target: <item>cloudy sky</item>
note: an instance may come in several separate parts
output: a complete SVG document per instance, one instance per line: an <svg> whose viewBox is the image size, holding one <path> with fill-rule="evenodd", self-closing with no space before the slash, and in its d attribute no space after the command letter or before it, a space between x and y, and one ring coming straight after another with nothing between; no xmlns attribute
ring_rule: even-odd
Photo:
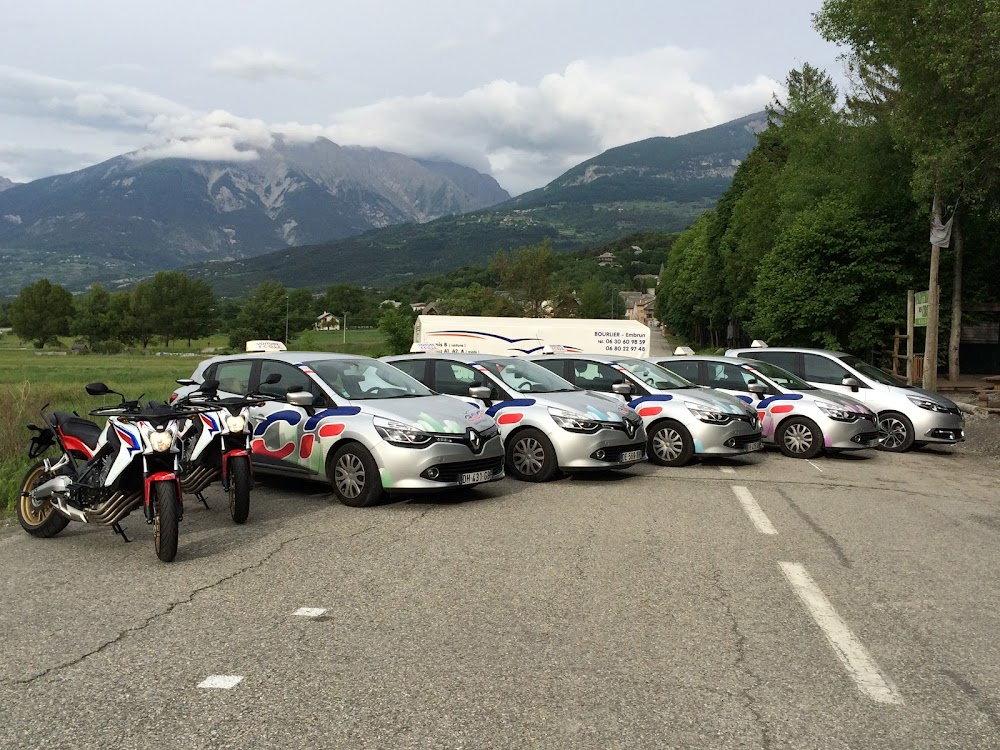
<svg viewBox="0 0 1000 750"><path fill-rule="evenodd" d="M222 0L158 4L119 0L68 3L63 0L6 3L0 33L0 175L18 181L71 171L132 150L203 159L250 158L278 132L293 138L327 137L341 144L375 146L415 156L449 158L492 174L512 195L542 186L570 167L613 146L656 135L680 135L760 110L780 87L788 71L807 61L843 79L837 48L824 42L810 26L822 0L704 0L695 3L676 0L509 0L487 4L470 0L370 0L366 3L302 0L292 3Z"/></svg>

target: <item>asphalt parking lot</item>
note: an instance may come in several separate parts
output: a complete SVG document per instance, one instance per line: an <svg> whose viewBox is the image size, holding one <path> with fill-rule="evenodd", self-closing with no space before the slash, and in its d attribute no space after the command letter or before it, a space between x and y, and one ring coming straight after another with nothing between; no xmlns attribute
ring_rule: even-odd
<svg viewBox="0 0 1000 750"><path fill-rule="evenodd" d="M126 545L106 529L72 525L54 540L34 540L15 526L0 530L0 748L1000 748L1000 464L960 450L926 450L897 456L873 452L800 461L773 452L673 469L644 465L619 474L585 475L539 486L505 481L459 494L407 499L369 510L341 507L321 485L259 485L247 525L233 526L218 486L207 491L211 511L188 499L177 562L160 564L139 513L124 524L134 541Z"/></svg>

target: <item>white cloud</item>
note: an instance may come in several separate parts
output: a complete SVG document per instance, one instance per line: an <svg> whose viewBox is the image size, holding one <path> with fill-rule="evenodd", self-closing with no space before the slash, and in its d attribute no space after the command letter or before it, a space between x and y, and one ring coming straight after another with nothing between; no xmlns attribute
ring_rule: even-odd
<svg viewBox="0 0 1000 750"><path fill-rule="evenodd" d="M221 75L257 81L273 78L289 78L305 80L312 80L319 77L318 72L313 66L275 51L266 49L242 46L227 50L209 61L208 68L213 72Z"/></svg>

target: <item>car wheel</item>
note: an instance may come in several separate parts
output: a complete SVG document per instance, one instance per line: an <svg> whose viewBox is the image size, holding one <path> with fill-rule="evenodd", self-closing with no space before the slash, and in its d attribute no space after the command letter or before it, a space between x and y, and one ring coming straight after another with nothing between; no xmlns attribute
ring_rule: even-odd
<svg viewBox="0 0 1000 750"><path fill-rule="evenodd" d="M908 450L913 446L915 436L912 422L903 414L896 412L886 412L879 414L878 420L879 440L879 449L889 452L903 452Z"/></svg>
<svg viewBox="0 0 1000 750"><path fill-rule="evenodd" d="M327 472L334 494L342 504L353 507L368 507L381 501L384 493L377 465L370 453L358 443L348 443L332 453L328 461Z"/></svg>
<svg viewBox="0 0 1000 750"><path fill-rule="evenodd" d="M505 460L508 472L518 480L533 482L546 482L556 474L558 467L554 449L550 441L540 430L529 428L519 432L508 442L505 452Z"/></svg>
<svg viewBox="0 0 1000 750"><path fill-rule="evenodd" d="M694 454L694 443L689 431L682 424L672 421L665 421L656 425L648 437L648 454L651 461L659 465L668 466L683 466L690 462Z"/></svg>
<svg viewBox="0 0 1000 750"><path fill-rule="evenodd" d="M781 422L777 429L775 436L779 448L784 455L795 458L811 459L819 454L823 447L823 436L821 431L815 423L803 417L790 417Z"/></svg>

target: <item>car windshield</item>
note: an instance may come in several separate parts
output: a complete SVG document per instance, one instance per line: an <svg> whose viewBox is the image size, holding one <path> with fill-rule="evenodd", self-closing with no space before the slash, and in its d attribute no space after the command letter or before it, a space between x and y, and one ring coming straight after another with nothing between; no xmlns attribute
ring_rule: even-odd
<svg viewBox="0 0 1000 750"><path fill-rule="evenodd" d="M899 387L906 387L905 384L895 378L889 373L862 360L852 355L845 355L838 358L845 364L851 367L867 377L881 384Z"/></svg>
<svg viewBox="0 0 1000 750"><path fill-rule="evenodd" d="M622 367L645 384L659 390L670 390L697 387L685 379L651 362L635 359L622 359L615 363Z"/></svg>
<svg viewBox="0 0 1000 750"><path fill-rule="evenodd" d="M559 392L579 390L569 382L551 372L547 369L533 362L511 358L482 361L479 364L501 380L514 391L530 393L542 393Z"/></svg>
<svg viewBox="0 0 1000 750"><path fill-rule="evenodd" d="M417 397L434 395L432 391L413 378L390 365L375 360L363 359L353 360L331 359L305 362L337 395L350 400L358 400Z"/></svg>
<svg viewBox="0 0 1000 750"><path fill-rule="evenodd" d="M802 380L790 372L778 366L765 362L757 360L753 360L745 367L764 376L783 389L794 391L806 391L817 390L817 388Z"/></svg>

